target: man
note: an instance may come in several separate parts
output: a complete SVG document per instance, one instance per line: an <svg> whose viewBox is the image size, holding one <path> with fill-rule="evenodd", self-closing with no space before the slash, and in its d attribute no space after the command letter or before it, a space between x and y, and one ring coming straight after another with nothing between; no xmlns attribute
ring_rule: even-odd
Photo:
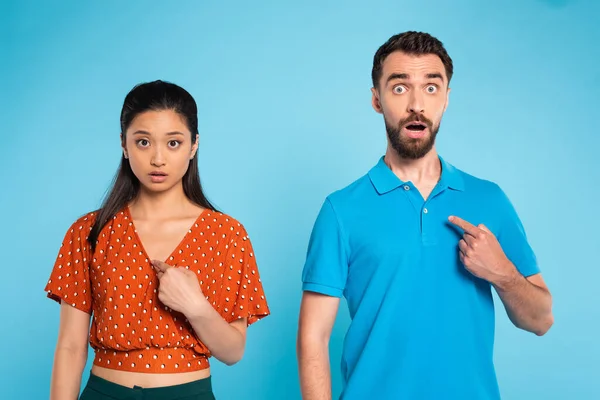
<svg viewBox="0 0 600 400"><path fill-rule="evenodd" d="M476 178L457 169L437 155L435 141L443 114L447 108L453 69L452 61L440 41L426 33L406 32L389 39L375 54L372 73L372 107L384 117L388 140L387 152L368 173L347 187L328 196L317 218L311 237L303 277L303 290L298 339L298 354L303 400L332 399L328 344L341 296L346 297L352 321L345 339L342 359L343 391L340 398L349 400L422 399L449 400L499 399L500 395L493 365L494 311L491 286L497 291L512 322L520 328L542 336L552 326L551 296L544 282L520 221L510 201L496 184Z"/></svg>

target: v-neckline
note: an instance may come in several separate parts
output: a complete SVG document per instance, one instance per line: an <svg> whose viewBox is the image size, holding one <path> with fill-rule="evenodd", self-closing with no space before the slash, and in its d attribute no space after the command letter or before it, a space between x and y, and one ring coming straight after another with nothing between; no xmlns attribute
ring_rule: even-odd
<svg viewBox="0 0 600 400"><path fill-rule="evenodd" d="M188 237L201 219L204 215L208 209L204 208L202 211L187 230L182 238L171 252L167 257L166 260L162 260L164 263L169 264L170 259L174 259L177 252L180 248L186 241ZM131 227L133 228L133 232L135 239L140 247L146 258L148 262L152 262L152 259L149 255L145 248L144 244L139 235L133 218L130 209L129 205L125 205L125 212L126 216L130 221Z"/></svg>

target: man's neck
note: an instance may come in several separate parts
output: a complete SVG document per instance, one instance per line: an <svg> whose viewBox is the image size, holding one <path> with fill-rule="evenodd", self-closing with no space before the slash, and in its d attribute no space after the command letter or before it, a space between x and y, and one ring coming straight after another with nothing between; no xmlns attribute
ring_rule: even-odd
<svg viewBox="0 0 600 400"><path fill-rule="evenodd" d="M416 186L434 186L439 180L441 176L441 164L437 153L434 146L424 157L417 159L408 159L400 157L396 151L388 145L384 160L386 164L399 179L405 182L411 181Z"/></svg>

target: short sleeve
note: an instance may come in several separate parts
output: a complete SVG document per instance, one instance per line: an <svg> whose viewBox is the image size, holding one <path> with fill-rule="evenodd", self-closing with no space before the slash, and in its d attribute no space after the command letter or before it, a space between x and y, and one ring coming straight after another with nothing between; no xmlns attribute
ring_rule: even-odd
<svg viewBox="0 0 600 400"><path fill-rule="evenodd" d="M229 323L242 318L247 318L247 324L250 325L270 314L252 245L245 228L239 223L234 229L235 233L232 237L226 255L227 259L228 271L225 275L225 301L222 310L224 319Z"/></svg>
<svg viewBox="0 0 600 400"><path fill-rule="evenodd" d="M45 290L49 298L59 302L63 301L82 311L92 314L92 300L91 285L89 277L89 263L90 259L87 239L90 229L89 223L81 219L72 225L65 236Z"/></svg>
<svg viewBox="0 0 600 400"><path fill-rule="evenodd" d="M329 197L324 203L318 215L310 237L305 265L302 274L303 290L315 292L334 297L342 297L345 288L348 271L348 258L347 241Z"/></svg>
<svg viewBox="0 0 600 400"><path fill-rule="evenodd" d="M504 252L508 258L515 266L523 276L527 277L536 274L540 272L536 256L528 241L525 230L519 217L513 205L504 192L500 188L500 195L499 199L500 203L500 228L498 232L498 240Z"/></svg>

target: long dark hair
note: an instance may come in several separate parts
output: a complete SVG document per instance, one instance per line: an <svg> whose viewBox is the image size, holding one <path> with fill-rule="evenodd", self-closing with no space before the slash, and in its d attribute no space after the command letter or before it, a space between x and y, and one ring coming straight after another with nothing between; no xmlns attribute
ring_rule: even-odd
<svg viewBox="0 0 600 400"><path fill-rule="evenodd" d="M147 111L172 110L178 113L184 120L192 136L192 143L196 142L198 131L197 105L192 96L184 89L171 83L158 80L153 82L140 84L134 87L125 98L121 113L120 123L122 138L124 145L126 131L136 116ZM88 238L93 252L100 232L111 218L122 209L138 195L140 188L140 182L133 172L128 159L122 156L119 168L109 191L97 213L95 221ZM183 188L185 195L189 200L202 207L215 211L216 209L208 200L203 192L200 181L197 156L197 151L192 160L191 158L189 167L182 179Z"/></svg>

